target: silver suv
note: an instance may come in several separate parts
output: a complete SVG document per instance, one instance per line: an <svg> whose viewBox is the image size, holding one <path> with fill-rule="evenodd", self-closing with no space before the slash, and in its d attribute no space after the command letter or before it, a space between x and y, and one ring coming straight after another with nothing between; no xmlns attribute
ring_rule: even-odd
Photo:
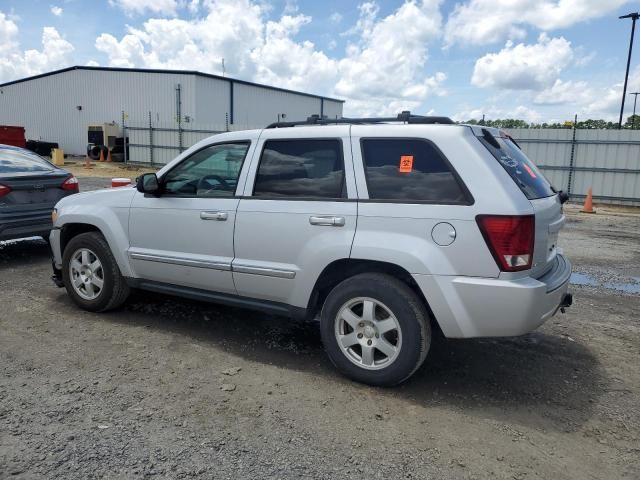
<svg viewBox="0 0 640 480"><path fill-rule="evenodd" d="M530 332L572 301L567 289L572 266L557 248L558 233L565 222L561 204L566 198L552 186L509 136L499 130L455 124L444 117L418 117L404 112L395 118L325 120L313 117L305 122L278 123L261 130L229 132L211 137L193 146L157 173L140 176L136 188L119 188L75 195L57 203L50 239L54 258L54 279L82 309L102 312L122 305L131 287L304 318L320 318L320 330L327 353L339 371L360 382L388 386L407 380L423 363L435 331L451 338L521 335Z"/></svg>

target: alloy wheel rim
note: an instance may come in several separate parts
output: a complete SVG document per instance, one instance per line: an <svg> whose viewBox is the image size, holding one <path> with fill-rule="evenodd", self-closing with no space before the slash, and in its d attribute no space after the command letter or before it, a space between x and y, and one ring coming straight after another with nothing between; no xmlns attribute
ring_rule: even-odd
<svg viewBox="0 0 640 480"><path fill-rule="evenodd" d="M93 300L97 298L102 291L104 284L104 272L103 267L99 259L95 253L89 249L85 248L80 248L73 253L70 262L70 274L72 285L76 293L82 298L86 300Z"/></svg>
<svg viewBox="0 0 640 480"><path fill-rule="evenodd" d="M392 364L397 358L400 352L402 344L402 334L399 322L391 310L383 303L378 300L368 297L358 297L348 301L339 309L335 319L335 337L341 351L351 362L361 368L369 370L377 370L385 368Z"/></svg>

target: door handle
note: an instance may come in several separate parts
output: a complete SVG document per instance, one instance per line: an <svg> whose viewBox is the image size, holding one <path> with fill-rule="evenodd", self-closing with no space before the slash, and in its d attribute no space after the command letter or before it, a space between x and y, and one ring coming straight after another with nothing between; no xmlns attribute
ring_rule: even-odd
<svg viewBox="0 0 640 480"><path fill-rule="evenodd" d="M210 220L225 221L229 218L227 212L217 211L202 211L200 214L200 218L203 220Z"/></svg>
<svg viewBox="0 0 640 480"><path fill-rule="evenodd" d="M340 227L345 225L345 217L329 216L312 216L308 218L311 225L324 226L336 226Z"/></svg>

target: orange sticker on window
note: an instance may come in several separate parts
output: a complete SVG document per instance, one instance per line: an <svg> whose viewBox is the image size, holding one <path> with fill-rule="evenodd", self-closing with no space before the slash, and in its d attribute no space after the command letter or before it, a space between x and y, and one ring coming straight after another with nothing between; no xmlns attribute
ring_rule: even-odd
<svg viewBox="0 0 640 480"><path fill-rule="evenodd" d="M525 163L523 163L523 166L528 173L532 178L536 178L536 176L532 169Z"/></svg>
<svg viewBox="0 0 640 480"><path fill-rule="evenodd" d="M412 155L408 155L406 156L401 156L400 160L400 164L399 171L402 173L408 173L412 172L413 162L413 157Z"/></svg>

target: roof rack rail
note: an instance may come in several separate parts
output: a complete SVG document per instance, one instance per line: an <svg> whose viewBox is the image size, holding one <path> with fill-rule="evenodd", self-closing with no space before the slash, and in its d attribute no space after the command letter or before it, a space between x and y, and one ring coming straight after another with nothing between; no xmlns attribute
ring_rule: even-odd
<svg viewBox="0 0 640 480"><path fill-rule="evenodd" d="M292 127L306 125L324 125L347 124L373 124L391 122L403 122L407 124L455 124L449 117L439 116L429 116L413 115L408 111L403 111L395 117L380 117L358 118L340 118L332 119L315 114L302 121L276 122L270 124L265 127L267 129Z"/></svg>

